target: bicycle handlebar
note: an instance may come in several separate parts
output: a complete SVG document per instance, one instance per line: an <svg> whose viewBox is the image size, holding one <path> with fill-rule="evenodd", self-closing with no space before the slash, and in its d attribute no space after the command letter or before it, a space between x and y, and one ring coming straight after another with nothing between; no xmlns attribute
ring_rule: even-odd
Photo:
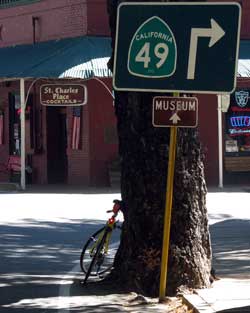
<svg viewBox="0 0 250 313"><path fill-rule="evenodd" d="M117 215L120 210L122 206L122 201L115 199L117 200L113 200L114 205L113 206L112 210L108 210L107 213L109 213L113 212L115 216L116 215Z"/></svg>

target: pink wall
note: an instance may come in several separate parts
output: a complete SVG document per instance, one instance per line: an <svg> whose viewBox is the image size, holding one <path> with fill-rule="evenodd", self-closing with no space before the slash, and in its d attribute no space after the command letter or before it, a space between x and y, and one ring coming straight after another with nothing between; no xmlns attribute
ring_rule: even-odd
<svg viewBox="0 0 250 313"><path fill-rule="evenodd" d="M87 34L87 5L86 1L78 0L45 0L37 2L28 5L16 6L4 9L0 9L0 25L2 30L1 33L0 47L22 44L28 44L33 42L33 34L32 17L38 17L36 24L36 41L38 42L61 38L81 36Z"/></svg>
<svg viewBox="0 0 250 313"><path fill-rule="evenodd" d="M244 0L242 4L243 12L242 17L242 21L241 38L244 39L250 39L250 21L249 17L250 11L250 1L248 0Z"/></svg>
<svg viewBox="0 0 250 313"><path fill-rule="evenodd" d="M205 94L203 95L199 95L197 96L199 103L198 126L200 138L204 154L205 154L204 164L205 168L205 177L207 185L218 185L219 179L219 174L218 151L218 129L217 106L217 95L212 95Z"/></svg>
<svg viewBox="0 0 250 313"><path fill-rule="evenodd" d="M88 35L96 35L94 34L109 36L110 34L109 28L108 17L106 7L106 1L104 0L87 0L87 6L88 26L88 31L87 29Z"/></svg>
<svg viewBox="0 0 250 313"><path fill-rule="evenodd" d="M118 158L118 142L116 130L116 119L112 96L107 89L112 90L112 84L111 79L102 79L102 81L106 86L106 89L100 81L93 79L88 82L88 89L89 93L88 100L90 125L91 125L89 138L90 142L90 158L91 180L92 185L109 185L108 166L111 161Z"/></svg>
<svg viewBox="0 0 250 313"><path fill-rule="evenodd" d="M44 0L29 4L0 9L0 28L1 32L0 37L0 48L13 45L26 44L33 44L34 32L35 29L35 41L38 42L62 38L90 35L109 36L109 31L108 18L106 10L106 0ZM33 18L38 18L35 22L35 28L33 25Z"/></svg>

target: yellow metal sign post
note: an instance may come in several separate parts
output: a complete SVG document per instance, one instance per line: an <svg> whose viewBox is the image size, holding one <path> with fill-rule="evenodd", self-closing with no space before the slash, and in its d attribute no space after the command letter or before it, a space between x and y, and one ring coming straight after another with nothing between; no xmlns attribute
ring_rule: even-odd
<svg viewBox="0 0 250 313"><path fill-rule="evenodd" d="M173 193L174 172L175 166L176 143L177 139L177 127L171 127L170 134L170 146L169 150L168 173L167 182L166 199L164 225L163 241L162 248L161 274L160 279L160 291L159 300L162 301L164 300L166 292L167 277L168 261L168 256L170 236L171 216Z"/></svg>
<svg viewBox="0 0 250 313"><path fill-rule="evenodd" d="M173 192L174 179L175 159L176 152L177 132L177 128L178 127L174 126L170 128L170 138L169 153L168 168L168 172L166 192L166 202L165 207L164 226L163 239L162 250L161 271L160 280L160 284L159 301L164 301L166 294L167 277L168 263L168 257L170 237L171 215L172 208ZM175 96L179 96L178 92Z"/></svg>
<svg viewBox="0 0 250 313"><path fill-rule="evenodd" d="M165 299L167 282L168 262L169 247L170 237L171 217L173 193L175 162L176 149L177 135L178 127L195 128L198 123L198 99L195 97L180 97L178 93L174 93L174 97L155 97L153 100L153 125L157 127L170 127L170 141L169 148L168 173L166 191L166 201L165 208L164 225L162 249L161 269L160 282L159 300L162 301Z"/></svg>

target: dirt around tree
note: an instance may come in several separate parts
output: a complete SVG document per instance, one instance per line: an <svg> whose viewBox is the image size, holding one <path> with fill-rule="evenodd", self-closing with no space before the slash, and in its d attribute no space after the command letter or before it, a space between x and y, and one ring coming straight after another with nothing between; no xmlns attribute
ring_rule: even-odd
<svg viewBox="0 0 250 313"><path fill-rule="evenodd" d="M82 305L84 313L135 313L142 313L140 312L149 313L194 313L192 308L187 304L186 304L181 295L177 297L168 297L163 303L159 303L159 299L157 298L146 297L134 292L129 292L125 290L120 286L113 282L91 282L84 286L81 285L77 279L73 285L72 285L70 293L72 297L80 296L80 300L78 301L78 305Z"/></svg>

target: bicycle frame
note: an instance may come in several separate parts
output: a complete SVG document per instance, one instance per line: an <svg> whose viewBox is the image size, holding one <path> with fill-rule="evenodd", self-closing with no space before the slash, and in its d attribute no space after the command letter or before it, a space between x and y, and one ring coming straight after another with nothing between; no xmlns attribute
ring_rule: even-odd
<svg viewBox="0 0 250 313"><path fill-rule="evenodd" d="M99 270L103 263L106 255L108 259L109 246L111 241L111 236L113 231L115 227L122 228L116 225L116 218L123 205L122 201L118 200L113 200L114 204L112 210L106 212L108 213L112 212L113 213L106 223L106 225L92 236L89 239L86 243L82 251L80 259L80 264L82 269L85 274L85 278L82 284L86 284L88 278L91 274L92 269L97 263L97 269L95 275L99 275ZM91 261L87 270L85 270L83 265L85 253L87 250L91 260ZM111 262L111 266L106 269L102 274L107 270L111 269L112 264ZM91 245L88 244L91 242Z"/></svg>
<svg viewBox="0 0 250 313"><path fill-rule="evenodd" d="M90 255L92 255L106 233L107 233L107 238L106 236L105 244L104 253L108 253L109 244L112 232L115 226L116 221L114 216L112 216L108 221L105 227L98 237L97 241L95 243L91 249L90 250Z"/></svg>

